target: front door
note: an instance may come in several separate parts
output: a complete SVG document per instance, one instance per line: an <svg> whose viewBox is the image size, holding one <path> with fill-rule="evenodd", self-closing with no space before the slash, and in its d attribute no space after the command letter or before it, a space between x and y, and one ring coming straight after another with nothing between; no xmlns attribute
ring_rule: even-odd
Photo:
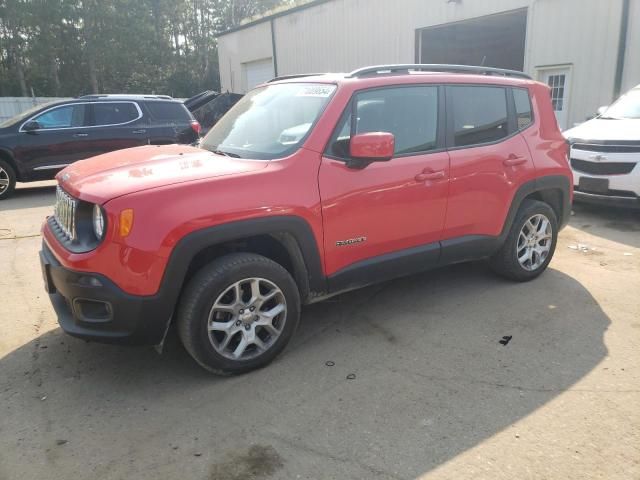
<svg viewBox="0 0 640 480"><path fill-rule="evenodd" d="M439 137L439 101L441 88L436 86L406 86L363 91L358 93L347 108L322 160L319 177L319 184L324 228L325 268L329 277L349 266L376 264L384 254L405 255L407 263L416 258L423 262L437 262L447 203L449 172L449 157L443 147L444 140ZM363 168L348 166L350 133L380 132L391 132L395 137L395 157L388 162L374 162ZM416 249L426 254L415 257ZM353 101L356 114L352 119Z"/></svg>
<svg viewBox="0 0 640 480"><path fill-rule="evenodd" d="M568 123L568 113L570 88L570 68L564 66L563 68L543 69L539 71L539 80L547 84L551 89L552 103L559 126L561 130L565 130L571 126Z"/></svg>
<svg viewBox="0 0 640 480"><path fill-rule="evenodd" d="M59 170L69 164L84 157L83 153L87 148L88 139L87 128L88 111L86 103L78 103L53 107L28 120L38 122L39 126L37 130L27 132L20 128L20 144L16 152L16 158L32 176L45 178L51 177Z"/></svg>

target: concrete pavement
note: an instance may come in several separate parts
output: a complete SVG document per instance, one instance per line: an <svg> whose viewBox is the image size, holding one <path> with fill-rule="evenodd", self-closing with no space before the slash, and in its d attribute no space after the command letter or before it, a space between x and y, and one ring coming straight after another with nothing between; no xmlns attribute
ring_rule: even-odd
<svg viewBox="0 0 640 480"><path fill-rule="evenodd" d="M14 198L0 203L0 480L11 479L305 479L608 479L640 479L640 214L577 206L570 226L563 231L550 269L533 283L513 284L495 277L483 263L459 265L346 294L304 310L302 324L288 350L268 368L239 377L218 379L196 366L172 335L162 356L150 348L126 348L86 343L62 334L42 286L38 258L40 222L51 210L53 187L21 187ZM513 337L505 346L499 342L506 336Z"/></svg>

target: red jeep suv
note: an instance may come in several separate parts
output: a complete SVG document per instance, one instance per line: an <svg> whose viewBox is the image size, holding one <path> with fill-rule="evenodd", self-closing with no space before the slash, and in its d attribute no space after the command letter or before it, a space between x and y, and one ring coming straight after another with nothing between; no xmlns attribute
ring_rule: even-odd
<svg viewBox="0 0 640 480"><path fill-rule="evenodd" d="M101 342L160 345L173 321L186 348L198 363L214 373L233 374L264 366L286 347L298 325L302 306L348 290L453 263L486 258L497 273L516 281L528 281L543 273L552 258L559 230L568 222L573 188L567 145L555 120L548 87L517 71L449 65L393 65L364 68L348 74L279 77L249 92L211 129L198 148L180 145L139 147L106 154L75 163L59 173L55 213L43 224L43 247L40 255L46 287L63 329L73 336Z"/></svg>

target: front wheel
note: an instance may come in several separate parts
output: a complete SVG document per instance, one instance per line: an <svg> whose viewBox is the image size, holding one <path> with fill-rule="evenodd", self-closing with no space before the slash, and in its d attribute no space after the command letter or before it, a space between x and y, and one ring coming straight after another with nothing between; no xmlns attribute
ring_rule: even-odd
<svg viewBox="0 0 640 480"><path fill-rule="evenodd" d="M199 271L188 283L178 308L177 318L179 335L186 349L201 366L215 373L225 375L243 373L267 365L284 349L298 326L300 314L300 299L297 287L292 277L282 266L263 256L246 253L238 253L219 258Z"/></svg>
<svg viewBox="0 0 640 480"><path fill-rule="evenodd" d="M534 200L525 200L520 208L505 242L501 248L490 260L490 265L495 272L502 276L515 281L526 281L534 279L546 269L552 258L556 247L558 228L557 218L552 208L546 203Z"/></svg>
<svg viewBox="0 0 640 480"><path fill-rule="evenodd" d="M0 159L0 200L8 198L13 192L15 188L16 180L16 175L14 170L11 165L4 160Z"/></svg>

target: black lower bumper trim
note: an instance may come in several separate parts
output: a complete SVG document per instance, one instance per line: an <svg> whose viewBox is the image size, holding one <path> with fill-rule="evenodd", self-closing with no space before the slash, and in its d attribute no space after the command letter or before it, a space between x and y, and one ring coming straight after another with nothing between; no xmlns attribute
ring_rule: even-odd
<svg viewBox="0 0 640 480"><path fill-rule="evenodd" d="M604 205L622 207L640 209L640 197L606 195L589 193L574 190L574 201L597 205Z"/></svg>
<svg viewBox="0 0 640 480"><path fill-rule="evenodd" d="M159 296L138 296L127 294L107 278L99 274L73 271L65 268L59 263L44 242L40 257L45 286L57 315L60 326L67 334L95 342L140 345L155 345L161 342L168 326L172 312L163 298Z"/></svg>

